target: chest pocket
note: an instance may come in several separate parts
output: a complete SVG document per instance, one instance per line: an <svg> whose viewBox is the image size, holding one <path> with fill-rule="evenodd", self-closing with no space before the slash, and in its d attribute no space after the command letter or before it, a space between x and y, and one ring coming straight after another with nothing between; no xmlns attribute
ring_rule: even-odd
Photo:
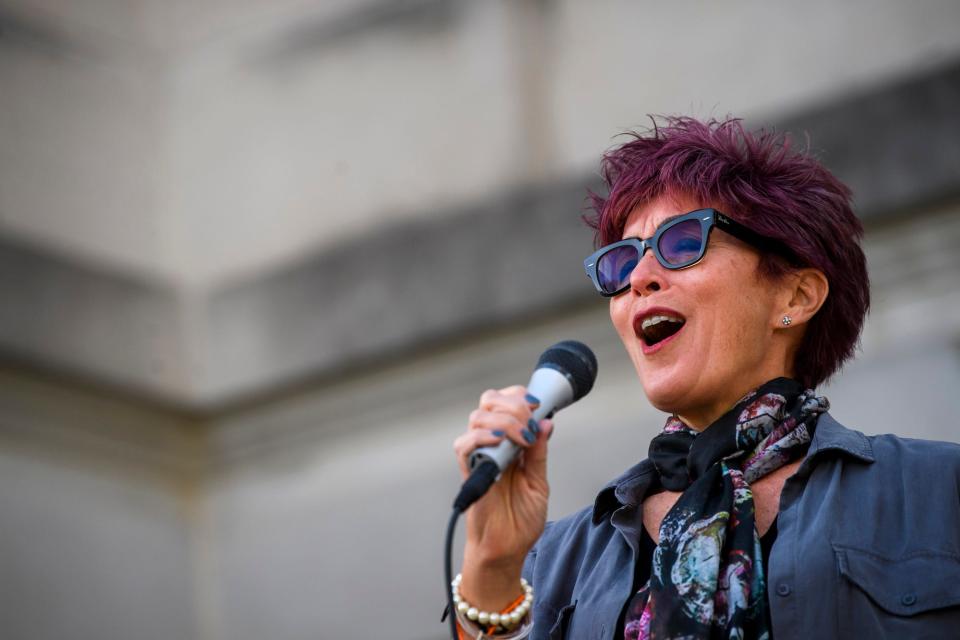
<svg viewBox="0 0 960 640"><path fill-rule="evenodd" d="M916 552L893 558L855 548L834 544L833 548L842 582L840 592L840 626L845 636L878 637L940 638L955 637L960 626L960 557L949 553L929 551Z"/></svg>

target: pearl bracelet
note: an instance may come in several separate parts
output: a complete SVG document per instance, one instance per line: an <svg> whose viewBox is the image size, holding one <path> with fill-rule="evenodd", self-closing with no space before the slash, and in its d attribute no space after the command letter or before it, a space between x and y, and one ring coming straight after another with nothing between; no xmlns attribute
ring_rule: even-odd
<svg viewBox="0 0 960 640"><path fill-rule="evenodd" d="M453 602L459 619L465 619L483 626L495 627L496 631L511 631L526 618L532 606L533 598L533 588L525 579L521 578L521 585L523 592L523 601L512 610L501 613L494 613L481 611L464 600L460 594L459 589L463 574L458 574L451 584Z"/></svg>

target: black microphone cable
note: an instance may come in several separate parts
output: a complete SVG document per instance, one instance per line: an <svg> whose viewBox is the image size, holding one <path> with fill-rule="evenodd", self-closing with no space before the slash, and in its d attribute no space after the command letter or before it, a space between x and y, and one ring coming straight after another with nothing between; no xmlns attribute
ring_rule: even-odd
<svg viewBox="0 0 960 640"><path fill-rule="evenodd" d="M449 616L450 629L452 640L458 640L456 610L453 600L452 583L452 551L454 535L457 523L460 516L466 509L487 492L496 479L500 471L495 463L487 461L475 468L462 486L454 502L446 533L444 557L445 579L445 586L447 597L447 606L444 616Z"/></svg>

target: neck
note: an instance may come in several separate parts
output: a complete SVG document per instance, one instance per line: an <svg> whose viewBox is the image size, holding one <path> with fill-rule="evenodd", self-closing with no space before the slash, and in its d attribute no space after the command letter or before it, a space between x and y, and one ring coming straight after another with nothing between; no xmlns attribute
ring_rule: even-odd
<svg viewBox="0 0 960 640"><path fill-rule="evenodd" d="M750 392L773 379L780 377L792 377L787 373L779 373L765 378L748 386L731 387L735 390L699 407L692 407L676 413L677 417L685 424L696 431L701 432L711 425L734 406L738 401Z"/></svg>
<svg viewBox="0 0 960 640"><path fill-rule="evenodd" d="M732 402L720 405L698 411L684 412L683 414L677 413L677 417L685 424L698 432L702 432L733 406L736 400ZM737 397L738 400L742 395Z"/></svg>

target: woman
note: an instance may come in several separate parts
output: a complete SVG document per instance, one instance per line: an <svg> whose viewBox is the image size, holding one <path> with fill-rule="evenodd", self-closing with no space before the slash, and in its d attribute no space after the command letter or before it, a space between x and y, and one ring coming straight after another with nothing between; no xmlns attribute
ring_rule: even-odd
<svg viewBox="0 0 960 640"><path fill-rule="evenodd" d="M594 504L545 528L547 501L546 458L552 422L531 423L536 400L518 386L484 392L455 448L463 473L471 450L509 438L525 449L522 459L469 511L462 576L453 584L464 637L603 638L667 638L954 637L960 621L960 446L863 434L840 425L827 413L828 401L813 390L852 356L869 303L867 268L859 243L862 229L850 206L850 191L811 157L771 134L745 132L737 120L703 122L674 117L607 154L602 167L610 195L594 197L599 250L584 262L597 291L609 298L610 316L652 405L670 415L661 434L652 440L647 458L601 489Z"/></svg>

